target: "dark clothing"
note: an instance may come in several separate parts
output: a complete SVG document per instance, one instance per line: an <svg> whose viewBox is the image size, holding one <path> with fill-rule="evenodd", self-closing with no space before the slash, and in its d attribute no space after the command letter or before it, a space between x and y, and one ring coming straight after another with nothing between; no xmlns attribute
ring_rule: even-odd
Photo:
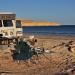
<svg viewBox="0 0 75 75"><path fill-rule="evenodd" d="M29 45L28 46L27 42L23 41L19 41L17 44L17 47L19 50L18 49L19 53L15 54L14 55L17 60L23 60L30 59L32 56L31 49Z"/></svg>

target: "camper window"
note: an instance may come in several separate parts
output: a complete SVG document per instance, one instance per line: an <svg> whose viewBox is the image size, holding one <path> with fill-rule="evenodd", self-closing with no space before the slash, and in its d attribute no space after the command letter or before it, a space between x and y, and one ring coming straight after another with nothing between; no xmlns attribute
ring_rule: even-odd
<svg viewBox="0 0 75 75"><path fill-rule="evenodd" d="M21 21L20 20L16 20L16 28L21 28Z"/></svg>
<svg viewBox="0 0 75 75"><path fill-rule="evenodd" d="M9 27L13 26L12 20L3 20L4 27Z"/></svg>
<svg viewBox="0 0 75 75"><path fill-rule="evenodd" d="M0 19L0 27L2 27L2 23Z"/></svg>

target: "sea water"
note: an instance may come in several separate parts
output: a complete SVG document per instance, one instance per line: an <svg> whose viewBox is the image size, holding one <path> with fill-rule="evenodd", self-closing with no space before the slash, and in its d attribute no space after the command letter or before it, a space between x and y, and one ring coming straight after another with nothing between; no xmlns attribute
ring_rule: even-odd
<svg viewBox="0 0 75 75"><path fill-rule="evenodd" d="M30 35L75 35L75 25L61 25L59 26L27 26L23 27L23 33Z"/></svg>

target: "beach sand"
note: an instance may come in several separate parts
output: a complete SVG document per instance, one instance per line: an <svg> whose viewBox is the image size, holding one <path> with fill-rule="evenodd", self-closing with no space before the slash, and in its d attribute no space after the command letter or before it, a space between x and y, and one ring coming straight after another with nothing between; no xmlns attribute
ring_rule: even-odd
<svg viewBox="0 0 75 75"><path fill-rule="evenodd" d="M45 49L45 53L43 54L39 54L38 58L35 57L37 56L33 56L31 62L28 63L27 61L20 61L20 62L18 65L17 61L13 61L12 57L11 57L10 53L4 53L0 51L0 74L3 75L75 75L75 71L74 73L75 67L75 57L73 52L72 54L72 52L68 50L67 44L71 41L73 41L72 44L74 44L75 42L75 37L73 36L35 36L36 40L37 38L38 47L41 47ZM26 40L27 39L29 38L25 36ZM48 50L49 52L46 51Z"/></svg>

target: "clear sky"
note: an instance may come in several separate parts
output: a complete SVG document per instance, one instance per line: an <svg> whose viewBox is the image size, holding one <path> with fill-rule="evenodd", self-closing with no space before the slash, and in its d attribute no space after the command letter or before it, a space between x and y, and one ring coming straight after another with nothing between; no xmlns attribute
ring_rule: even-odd
<svg viewBox="0 0 75 75"><path fill-rule="evenodd" d="M0 12L6 11L7 12L11 11L9 12L15 12L16 13L18 18L26 18L32 20L41 21L39 20L44 21L59 22L62 24L69 24L73 25L71 24L75 25L75 0L0 0Z"/></svg>

